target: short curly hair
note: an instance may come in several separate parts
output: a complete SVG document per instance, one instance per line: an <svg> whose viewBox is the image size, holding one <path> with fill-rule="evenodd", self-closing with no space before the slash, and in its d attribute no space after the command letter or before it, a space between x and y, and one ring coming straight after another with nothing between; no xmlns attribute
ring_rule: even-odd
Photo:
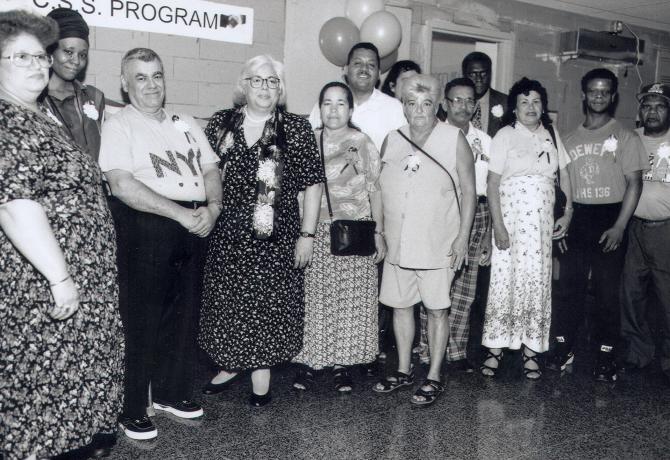
<svg viewBox="0 0 670 460"><path fill-rule="evenodd" d="M42 45L46 49L51 45L57 41L59 30L56 21L50 18L41 16L22 10L11 10L4 12L0 12L0 52L4 52L8 42L14 39L21 34L26 34L34 36Z"/></svg>

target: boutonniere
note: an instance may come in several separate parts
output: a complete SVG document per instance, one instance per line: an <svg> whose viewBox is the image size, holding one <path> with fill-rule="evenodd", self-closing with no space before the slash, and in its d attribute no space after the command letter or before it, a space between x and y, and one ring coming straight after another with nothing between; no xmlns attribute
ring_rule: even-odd
<svg viewBox="0 0 670 460"><path fill-rule="evenodd" d="M190 125L186 122L182 120L181 120L179 116L175 114L175 115L172 116L172 120L175 127L178 131L183 132L189 144L191 144L190 131Z"/></svg>
<svg viewBox="0 0 670 460"><path fill-rule="evenodd" d="M494 117L499 118L504 114L504 110L501 104L497 104L491 108L491 113Z"/></svg>
<svg viewBox="0 0 670 460"><path fill-rule="evenodd" d="M616 152L618 145L618 141L615 135L613 134L607 138L603 144L603 151L606 152L611 152L613 156L615 163L616 161Z"/></svg>
<svg viewBox="0 0 670 460"><path fill-rule="evenodd" d="M473 140L470 147L475 157L475 160L483 159L485 155L483 153L483 149L479 137L477 137L473 139Z"/></svg>
<svg viewBox="0 0 670 460"><path fill-rule="evenodd" d="M268 188L274 188L277 183L276 170L277 164L274 160L270 159L265 159L259 163L257 175L257 180L265 183Z"/></svg>
<svg viewBox="0 0 670 460"><path fill-rule="evenodd" d="M407 163L404 169L409 177L416 173L420 167L421 163L421 159L418 155L412 154L408 154Z"/></svg>
<svg viewBox="0 0 670 460"><path fill-rule="evenodd" d="M354 146L350 146L345 153L344 157L347 163L344 166L340 171L341 175L347 167L351 164L353 168L356 175L360 174L359 173L356 165L359 160L358 155L358 148Z"/></svg>
<svg viewBox="0 0 670 460"><path fill-rule="evenodd" d="M548 139L545 139L542 143L541 147L541 151L537 158L540 158L546 154L547 162L550 163L550 153L554 146L553 145L552 141Z"/></svg>
<svg viewBox="0 0 670 460"><path fill-rule="evenodd" d="M98 120L100 115L99 112L95 106L92 101L87 101L82 107L84 114L89 118L95 121L97 121Z"/></svg>
<svg viewBox="0 0 670 460"><path fill-rule="evenodd" d="M664 159L668 162L668 166L670 166L670 144L666 143L662 143L658 148L656 154L656 167L660 166L660 162Z"/></svg>

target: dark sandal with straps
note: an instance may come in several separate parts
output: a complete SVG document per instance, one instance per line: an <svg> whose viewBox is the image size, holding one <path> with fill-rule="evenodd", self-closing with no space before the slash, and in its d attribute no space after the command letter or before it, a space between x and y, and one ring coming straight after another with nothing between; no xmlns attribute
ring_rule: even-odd
<svg viewBox="0 0 670 460"><path fill-rule="evenodd" d="M388 377L376 384L372 389L378 393L390 393L402 387L411 387L414 382L414 371L412 368L408 374L398 371L395 372Z"/></svg>
<svg viewBox="0 0 670 460"><path fill-rule="evenodd" d="M535 381L541 379L542 373L538 360L538 355L529 356L524 353L522 354L523 364L523 369L524 375L526 379ZM533 362L537 367L536 369L532 369L525 366L529 362Z"/></svg>
<svg viewBox="0 0 670 460"><path fill-rule="evenodd" d="M495 377L499 369L502 360L503 354L502 350L497 354L492 353L490 349L488 349L487 354L484 361L480 367L480 373L486 377L492 378ZM495 359L497 363L497 367L492 367L484 363L491 358ZM490 371L490 374L485 373L486 370Z"/></svg>
<svg viewBox="0 0 670 460"><path fill-rule="evenodd" d="M428 406L434 403L437 399L444 391L444 385L440 382L430 379L426 379L420 387L415 392L410 401L413 404L417 406ZM427 391L424 387L430 387ZM416 399L421 398L423 399Z"/></svg>
<svg viewBox="0 0 670 460"><path fill-rule="evenodd" d="M300 391L307 391L314 385L315 381L314 374L312 370L300 369L297 374L292 385L293 388Z"/></svg>
<svg viewBox="0 0 670 460"><path fill-rule="evenodd" d="M337 392L342 393L350 393L353 388L353 381L351 376L347 369L343 367L334 369L333 368L334 387Z"/></svg>

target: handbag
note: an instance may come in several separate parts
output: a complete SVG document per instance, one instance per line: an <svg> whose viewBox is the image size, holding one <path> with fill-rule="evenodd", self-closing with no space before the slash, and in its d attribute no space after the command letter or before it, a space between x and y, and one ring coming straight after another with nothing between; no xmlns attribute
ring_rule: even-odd
<svg viewBox="0 0 670 460"><path fill-rule="evenodd" d="M374 239L376 224L374 221L359 220L333 220L333 213L329 193L327 179L325 184L325 190L329 215L331 220L330 229L330 244L331 254L335 256L368 256L372 255L376 252L376 248ZM322 164L325 173L325 161L323 143L323 129L320 135L320 149Z"/></svg>
<svg viewBox="0 0 670 460"><path fill-rule="evenodd" d="M567 203L567 198L565 194L562 190L560 186L560 171L557 171L556 177L554 182L555 192L555 200L553 213L554 217L554 220L556 220L563 216L565 207ZM557 146L556 137L553 126L549 125L547 129L548 130L555 148L558 150Z"/></svg>

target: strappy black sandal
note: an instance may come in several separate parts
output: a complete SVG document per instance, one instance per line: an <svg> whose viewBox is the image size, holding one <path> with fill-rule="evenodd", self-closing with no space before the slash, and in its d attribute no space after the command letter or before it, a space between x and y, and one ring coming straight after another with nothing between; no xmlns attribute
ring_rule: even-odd
<svg viewBox="0 0 670 460"><path fill-rule="evenodd" d="M502 350L497 354L492 353L490 349L488 349L487 354L484 361L480 367L480 372L486 377L492 378L496 376L498 371L499 370L503 355L503 351ZM497 363L497 367L492 367L484 363L490 359L490 358L494 358ZM487 370L490 371L490 374L484 372Z"/></svg>
<svg viewBox="0 0 670 460"><path fill-rule="evenodd" d="M410 401L413 404L417 406L428 406L434 403L437 399L444 391L444 385L440 382L430 379L426 379L420 387L415 392ZM430 387L427 391L424 387Z"/></svg>
<svg viewBox="0 0 670 460"><path fill-rule="evenodd" d="M337 392L342 393L351 393L353 386L353 381L351 376L347 369L343 367L333 369L334 387Z"/></svg>
<svg viewBox="0 0 670 460"><path fill-rule="evenodd" d="M292 387L297 390L302 391L307 391L313 386L315 382L314 378L314 374L311 370L305 369L300 369L296 375Z"/></svg>
<svg viewBox="0 0 670 460"><path fill-rule="evenodd" d="M411 387L414 382L414 371L413 367L408 374L398 371L395 372L388 377L376 384L372 389L378 393L390 393L402 387Z"/></svg>
<svg viewBox="0 0 670 460"><path fill-rule="evenodd" d="M523 365L523 369L524 375L526 379L535 381L541 379L542 373L538 360L538 355L536 354L532 356L529 356L522 352ZM525 366L529 362L533 362L537 367L536 369L532 369Z"/></svg>

